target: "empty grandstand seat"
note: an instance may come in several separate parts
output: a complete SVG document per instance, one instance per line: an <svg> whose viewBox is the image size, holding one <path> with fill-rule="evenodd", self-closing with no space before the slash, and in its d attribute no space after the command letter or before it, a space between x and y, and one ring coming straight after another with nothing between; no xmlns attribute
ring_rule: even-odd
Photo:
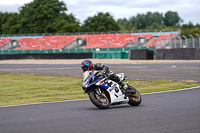
<svg viewBox="0 0 200 133"><path fill-rule="evenodd" d="M0 47L12 41L12 39L10 38L0 38Z"/></svg>

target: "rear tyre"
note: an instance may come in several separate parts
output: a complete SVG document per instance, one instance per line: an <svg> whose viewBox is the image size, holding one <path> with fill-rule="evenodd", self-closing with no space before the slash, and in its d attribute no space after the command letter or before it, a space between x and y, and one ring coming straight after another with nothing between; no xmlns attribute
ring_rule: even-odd
<svg viewBox="0 0 200 133"><path fill-rule="evenodd" d="M89 94L90 101L97 107L101 109L106 109L110 106L110 102L104 92L101 91L99 94L99 92L97 92L101 90L93 90L95 91L91 91Z"/></svg>
<svg viewBox="0 0 200 133"><path fill-rule="evenodd" d="M142 100L141 97L141 96L137 90L133 87L129 86L129 88L134 89L135 93L129 93L128 96L129 100L128 104L130 104L132 106L136 106L140 105Z"/></svg>

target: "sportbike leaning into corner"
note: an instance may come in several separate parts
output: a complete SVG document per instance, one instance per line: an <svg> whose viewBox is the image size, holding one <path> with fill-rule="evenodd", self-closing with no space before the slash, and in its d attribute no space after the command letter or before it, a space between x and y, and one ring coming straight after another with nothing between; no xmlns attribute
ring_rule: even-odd
<svg viewBox="0 0 200 133"><path fill-rule="evenodd" d="M101 109L105 109L109 108L110 105L115 105L128 103L132 106L136 106L140 105L142 99L138 91L133 87L129 85L128 84L127 86L128 82L124 82L125 78L124 73L115 74L114 72L110 71L108 67L100 63L94 64L89 60L85 60L81 63L81 67L83 71L83 80L82 87L83 89L89 96L90 101L97 107Z"/></svg>

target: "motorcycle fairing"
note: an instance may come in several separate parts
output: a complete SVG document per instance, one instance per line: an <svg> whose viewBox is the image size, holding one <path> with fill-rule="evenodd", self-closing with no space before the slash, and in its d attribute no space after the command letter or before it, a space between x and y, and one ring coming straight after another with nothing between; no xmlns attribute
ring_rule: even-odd
<svg viewBox="0 0 200 133"><path fill-rule="evenodd" d="M119 84L111 80L110 80L106 77L102 76L98 77L94 76L95 71L87 71L83 73L83 82L82 86L86 93L93 89L92 86L98 86L104 89L109 93L110 97L111 105L112 103L121 102L128 102L129 100L129 99L125 97L125 96L122 92L119 86ZM118 74L117 75L122 79L124 78L124 74L122 73Z"/></svg>
<svg viewBox="0 0 200 133"><path fill-rule="evenodd" d="M104 78L100 81L99 82L99 86L106 90L110 88L109 87L107 83L107 81L110 79L106 79Z"/></svg>
<svg viewBox="0 0 200 133"><path fill-rule="evenodd" d="M127 100L124 94L123 94L119 86L120 85L115 82L110 80L112 82L111 87L108 87L110 88L106 90L110 93L108 94L110 94L111 104L113 103L120 102L125 101L123 102L128 102L129 101L128 97Z"/></svg>
<svg viewBox="0 0 200 133"><path fill-rule="evenodd" d="M120 102L125 101L123 102L128 102L129 100L128 98L126 99L124 94L122 92L119 86L119 84L113 81L108 79L109 78L105 78L101 80L96 84L98 85L104 89L108 91L106 92L108 92L110 96L111 104L113 103ZM109 83L110 85L110 86L108 85Z"/></svg>

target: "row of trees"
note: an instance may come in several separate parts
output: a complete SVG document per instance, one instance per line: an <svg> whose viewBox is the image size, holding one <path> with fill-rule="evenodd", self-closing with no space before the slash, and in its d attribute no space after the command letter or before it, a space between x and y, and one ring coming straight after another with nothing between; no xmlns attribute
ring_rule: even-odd
<svg viewBox="0 0 200 133"><path fill-rule="evenodd" d="M137 14L137 16L132 16L128 21L126 18L117 20L119 21L116 22L121 25L125 28L125 30L143 29L162 29L168 27L174 27L178 25L184 21L179 17L179 16L177 12L168 11L168 12L163 15L162 13L157 12L151 13L153 12L148 12L145 14Z"/></svg>
<svg viewBox="0 0 200 133"><path fill-rule="evenodd" d="M68 10L67 9L65 2L60 2L57 0L34 0L34 1L27 4L19 8L19 14L17 13L0 13L0 21L1 25L0 30L1 34L10 34L31 33L45 33L68 32L74 32L78 31L79 27L79 21L75 18L73 14L67 14L64 12Z"/></svg>
<svg viewBox="0 0 200 133"><path fill-rule="evenodd" d="M181 25L181 24L183 21L179 16L177 12L175 12L169 11L164 14L157 12L151 13L153 12L148 12L145 14L137 14L137 16L133 16L129 19L124 18L122 19L118 19L117 22L120 26L121 29L120 30L128 31L137 30L156 30L154 29L161 30L180 29L182 30L182 34L189 38L191 33L193 36L197 36L195 35L198 34L200 35L200 26L198 23L195 25L191 22L190 22L187 24L185 24Z"/></svg>
<svg viewBox="0 0 200 133"><path fill-rule="evenodd" d="M168 11L164 14L157 12L148 12L145 14L137 14L137 16L133 16L128 19L125 18L121 19L115 20L111 13L104 13L100 12L93 16L94 17L89 17L81 24L79 20L72 14L66 14L67 8L66 4L62 1L56 0L35 0L19 8L19 13L16 13L0 12L0 34L18 34L41 33L58 33L81 32L96 32L117 31L121 31L144 30L167 29L179 29L181 28L183 32L186 32L192 34L198 33L199 35L200 29L200 25L198 24L194 25L190 22L189 24L180 25L183 21L179 16L177 12Z"/></svg>

